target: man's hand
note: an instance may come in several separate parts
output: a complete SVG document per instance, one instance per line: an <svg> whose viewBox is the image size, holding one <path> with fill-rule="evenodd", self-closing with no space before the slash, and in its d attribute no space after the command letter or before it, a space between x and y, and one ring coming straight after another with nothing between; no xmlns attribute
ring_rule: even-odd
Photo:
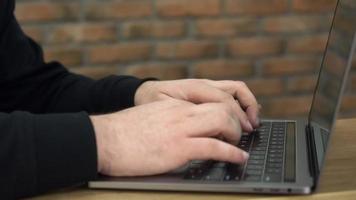
<svg viewBox="0 0 356 200"><path fill-rule="evenodd" d="M183 79L185 80L165 81L148 81L141 85L138 89L135 96L135 105L140 105L160 100L173 98L187 101L198 104L203 103L216 102L224 103L231 106L231 107L237 115L244 131L251 131L259 126L259 117L258 119L259 111L261 106L257 103L256 99L244 82L238 81L215 81L203 79Z"/></svg>
<svg viewBox="0 0 356 200"><path fill-rule="evenodd" d="M238 116L233 107L223 103L206 103L198 105L180 100L170 99L146 104L115 113L90 117L93 123L96 135L98 155L98 169L100 173L113 176L127 176L150 175L168 172L184 165L191 160L206 160L210 159L237 163L241 163L246 161L248 157L247 153L232 145L239 141L241 134L241 128L239 123ZM224 138L225 142L215 138Z"/></svg>

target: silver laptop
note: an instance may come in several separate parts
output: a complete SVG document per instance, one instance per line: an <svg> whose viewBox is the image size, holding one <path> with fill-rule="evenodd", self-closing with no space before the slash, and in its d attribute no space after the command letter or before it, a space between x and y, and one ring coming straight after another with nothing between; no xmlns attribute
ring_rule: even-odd
<svg viewBox="0 0 356 200"><path fill-rule="evenodd" d="M343 91L356 47L356 0L339 0L336 7L327 45L324 55L314 96L309 116L302 120L263 120L260 128L251 134L242 136L238 147L250 153L249 160L243 165L212 161L193 161L183 168L170 173L153 176L125 178L115 177L102 177L98 180L89 182L89 188L149 190L222 192L253 193L296 194L307 194L315 191L318 184L320 173L324 163L324 159L340 103Z"/></svg>

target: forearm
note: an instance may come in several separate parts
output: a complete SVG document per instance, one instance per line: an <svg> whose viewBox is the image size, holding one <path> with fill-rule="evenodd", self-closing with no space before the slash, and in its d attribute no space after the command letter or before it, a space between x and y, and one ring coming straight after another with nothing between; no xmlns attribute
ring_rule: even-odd
<svg viewBox="0 0 356 200"><path fill-rule="evenodd" d="M0 173L1 178L0 183L0 189L2 197L8 199L35 195L49 190L85 182L96 178L97 172L97 157L95 135L90 121L88 115L84 113L53 115L35 115L23 112L16 112L9 114L0 113Z"/></svg>
<svg viewBox="0 0 356 200"><path fill-rule="evenodd" d="M64 76L57 80L53 80L49 81L50 87L44 88L44 92L50 90L51 92L46 101L50 102L45 111L47 113L53 113L74 112L85 111L91 114L106 113L117 111L134 106L134 97L137 89L145 80L138 79L130 76L110 76L100 80L95 80L79 75L68 73L64 75Z"/></svg>

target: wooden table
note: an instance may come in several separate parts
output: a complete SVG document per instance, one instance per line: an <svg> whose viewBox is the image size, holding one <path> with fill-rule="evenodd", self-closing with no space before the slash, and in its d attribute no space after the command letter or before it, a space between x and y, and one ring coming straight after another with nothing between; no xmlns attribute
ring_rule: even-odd
<svg viewBox="0 0 356 200"><path fill-rule="evenodd" d="M321 177L320 189L315 194L304 196L291 196L269 195L257 195L202 193L161 192L132 191L118 190L92 190L85 188L76 188L59 191L33 198L35 200L72 200L90 200L94 199L107 200L115 199L134 200L182 200L199 199L210 200L214 199L218 200L231 199L262 199L266 200L275 199L281 200L288 199L294 200L307 199L319 200L324 199L351 200L356 199L356 119L348 119L344 120L339 120L336 127L335 133L332 137L331 149L329 150L325 167Z"/></svg>

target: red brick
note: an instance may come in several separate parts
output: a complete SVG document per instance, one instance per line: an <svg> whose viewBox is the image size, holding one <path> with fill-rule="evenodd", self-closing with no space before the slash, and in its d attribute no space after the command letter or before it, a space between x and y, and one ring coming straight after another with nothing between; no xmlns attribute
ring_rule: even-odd
<svg viewBox="0 0 356 200"><path fill-rule="evenodd" d="M293 0L292 6L295 11L307 12L311 12L314 13L319 11L323 11L330 12L334 10L336 5L336 1L338 0L301 0Z"/></svg>
<svg viewBox="0 0 356 200"><path fill-rule="evenodd" d="M231 15L254 15L259 16L263 15L278 14L286 12L288 9L288 4L287 0L226 0L226 12Z"/></svg>
<svg viewBox="0 0 356 200"><path fill-rule="evenodd" d="M184 35L185 33L185 26L184 22L180 21L170 21L164 22L156 21L154 22L150 21L147 21L143 22L128 22L124 23L122 28L123 36L126 38L165 38L180 37Z"/></svg>
<svg viewBox="0 0 356 200"><path fill-rule="evenodd" d="M153 11L152 4L150 0L116 0L112 1L105 1L89 2L84 4L85 8L85 14L86 18L91 19L110 19L133 18L141 18L146 17L152 15Z"/></svg>
<svg viewBox="0 0 356 200"><path fill-rule="evenodd" d="M349 8L355 8L356 6L355 2L353 1L355 0L343 0L345 1L341 2Z"/></svg>
<svg viewBox="0 0 356 200"><path fill-rule="evenodd" d="M46 48L45 51L45 59L47 62L54 61L58 61L62 63L67 67L77 66L78 65L82 64L83 55L82 50L78 48L74 48L68 47L69 48L63 47L52 47L50 48Z"/></svg>
<svg viewBox="0 0 356 200"><path fill-rule="evenodd" d="M216 16L220 14L221 12L221 5L220 0L192 0L194 1L188 0L156 0L157 6L157 11L159 16L170 17L194 16Z"/></svg>
<svg viewBox="0 0 356 200"><path fill-rule="evenodd" d="M247 77L253 75L254 71L254 67L252 63L251 62L247 62L234 60L210 60L208 61L204 61L196 63L193 67L193 76L198 78L221 79L239 79L243 77Z"/></svg>
<svg viewBox="0 0 356 200"><path fill-rule="evenodd" d="M319 31L323 31L327 32L331 26L331 22L329 17L325 19L325 17L305 16L276 16L278 17L273 17L267 18L263 20L263 28L266 32L271 33L295 33L306 32Z"/></svg>
<svg viewBox="0 0 356 200"><path fill-rule="evenodd" d="M65 2L60 2L62 3L56 2L21 2L16 5L16 15L17 19L21 22L43 22L52 21L67 20L71 20L78 19L80 12L78 12L80 8L79 3Z"/></svg>
<svg viewBox="0 0 356 200"><path fill-rule="evenodd" d="M149 44L145 43L127 43L125 44L105 45L92 47L88 50L88 54L89 62L92 63L108 63L123 62L137 60L141 60L146 59L150 56L151 52L151 47Z"/></svg>
<svg viewBox="0 0 356 200"><path fill-rule="evenodd" d="M266 75L273 75L278 76L287 75L306 74L315 73L320 66L319 63L320 63L319 59L313 58L306 58L284 57L277 57L275 58L271 58L266 60L262 63L263 67L263 74Z"/></svg>
<svg viewBox="0 0 356 200"><path fill-rule="evenodd" d="M287 52L294 53L322 53L325 51L326 43L328 38L328 34L321 34L317 35L312 35L295 37L288 39L287 44Z"/></svg>
<svg viewBox="0 0 356 200"><path fill-rule="evenodd" d="M215 42L207 41L182 41L180 42L162 42L157 44L156 51L156 56L161 59L194 59L198 58L215 56L218 54L218 50L219 50L218 46Z"/></svg>
<svg viewBox="0 0 356 200"><path fill-rule="evenodd" d="M84 66L86 67L72 68L71 70L72 72L90 77L94 79L98 79L103 78L110 75L117 74L118 74L118 68L114 66Z"/></svg>
<svg viewBox="0 0 356 200"><path fill-rule="evenodd" d="M116 27L111 24L64 24L66 25L61 25L54 27L50 29L49 37L48 41L55 44L62 43L81 43L102 42L115 41L116 37L117 37L116 32Z"/></svg>
<svg viewBox="0 0 356 200"><path fill-rule="evenodd" d="M355 111L356 109L356 96L352 95L347 95L345 96L344 96L342 101L341 108L340 107L341 112L346 112Z"/></svg>
<svg viewBox="0 0 356 200"><path fill-rule="evenodd" d="M282 80L280 79L256 79L252 80L247 80L246 83L250 89L254 94L254 95L258 97L265 96L279 95L283 93L284 89L284 85Z"/></svg>
<svg viewBox="0 0 356 200"><path fill-rule="evenodd" d="M185 66L181 64L163 63L149 63L145 64L140 64L127 66L125 73L126 74L133 75L141 78L150 77L155 77L160 79L161 80L167 80L178 79L187 78L187 70Z"/></svg>
<svg viewBox="0 0 356 200"><path fill-rule="evenodd" d="M348 82L346 86L347 90L350 91L356 91L356 73L355 75L352 71L348 78Z"/></svg>
<svg viewBox="0 0 356 200"><path fill-rule="evenodd" d="M345 66L347 66L348 60L344 57L337 54L336 52L332 51L328 51L327 53L323 70L329 72L327 73L336 77L342 77L344 73L345 69Z"/></svg>
<svg viewBox="0 0 356 200"><path fill-rule="evenodd" d="M296 96L291 97L280 97L267 100L261 102L263 107L262 112L263 116L279 118L282 118L296 116L306 116L310 109L312 98L311 96Z"/></svg>
<svg viewBox="0 0 356 200"><path fill-rule="evenodd" d="M239 33L253 33L257 31L258 29L258 22L257 20L252 18L236 19L227 19L224 18L220 19L208 19L198 20L196 23L196 31L198 36L209 37L221 37L234 36Z"/></svg>
<svg viewBox="0 0 356 200"><path fill-rule="evenodd" d="M342 19L337 21L337 25L336 29L341 32L341 31L346 32L343 34L353 35L355 30L354 28L355 26L355 20L354 15L349 15L343 14ZM356 5L354 2L354 6L356 7ZM343 3L345 4L346 2L344 1Z"/></svg>
<svg viewBox="0 0 356 200"><path fill-rule="evenodd" d="M308 75L306 76L302 76L292 77L288 79L287 84L287 91L295 93L296 92L307 92L311 93L314 91L316 84L317 80L317 76L315 75Z"/></svg>
<svg viewBox="0 0 356 200"><path fill-rule="evenodd" d="M43 28L42 28L39 26L24 26L22 27L26 35L28 36L37 42L43 42L45 40L45 36Z"/></svg>
<svg viewBox="0 0 356 200"><path fill-rule="evenodd" d="M230 55L235 56L262 56L278 54L282 52L283 48L283 44L282 40L274 38L260 37L248 37L246 38L240 38L230 41L228 45L229 53Z"/></svg>

